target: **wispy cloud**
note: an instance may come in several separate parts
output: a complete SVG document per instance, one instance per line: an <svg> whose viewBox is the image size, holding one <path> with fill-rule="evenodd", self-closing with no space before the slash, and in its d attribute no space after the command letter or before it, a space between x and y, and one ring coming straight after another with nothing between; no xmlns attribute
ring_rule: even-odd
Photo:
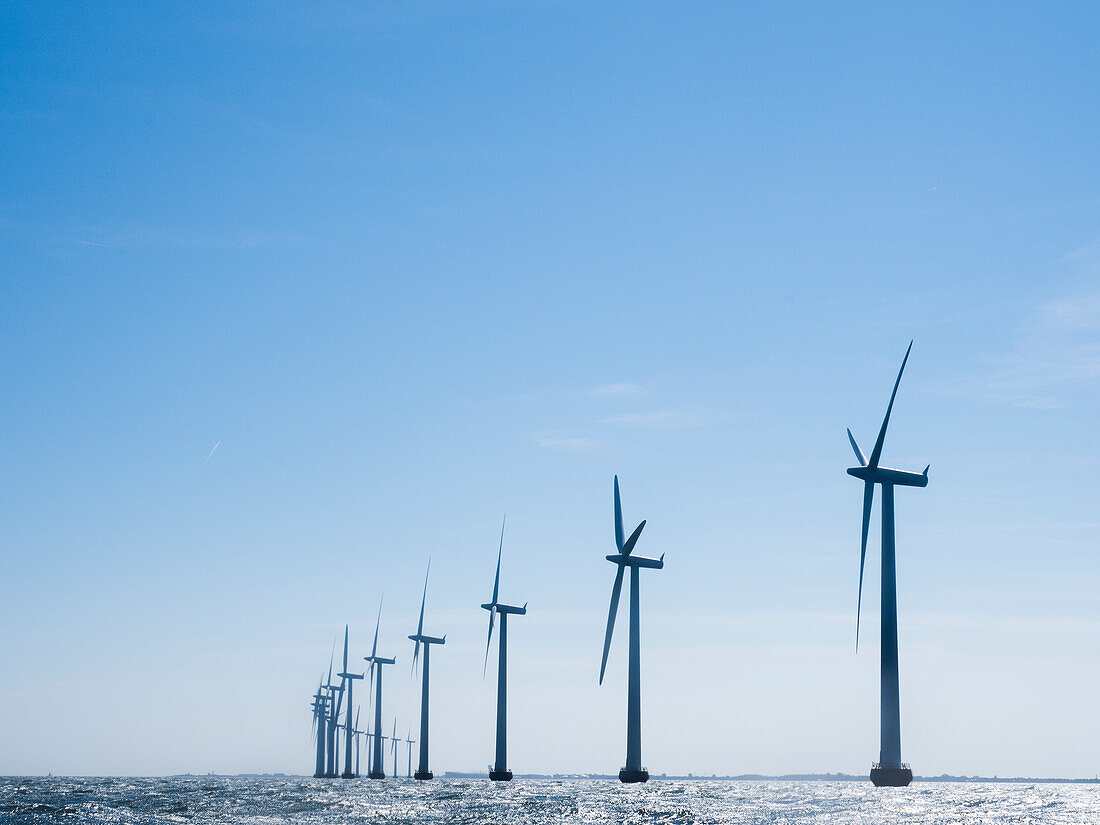
<svg viewBox="0 0 1100 825"><path fill-rule="evenodd" d="M554 450L594 454L606 452L607 445L600 440L584 437L559 437L536 434L533 439L538 446Z"/></svg>
<svg viewBox="0 0 1100 825"><path fill-rule="evenodd" d="M988 394L995 399L1018 406L1036 409L1055 409L1063 407L1071 394L1100 385L1100 290L1092 293L1047 302L1040 306L1011 350L1005 353L985 358L990 371L985 385Z"/></svg>
<svg viewBox="0 0 1100 825"><path fill-rule="evenodd" d="M1100 242L1084 245L1068 252L1059 258L1059 263L1076 263L1083 262L1090 263L1100 257Z"/></svg>
<svg viewBox="0 0 1100 825"><path fill-rule="evenodd" d="M704 421L700 416L690 413L662 411L649 413L627 413L612 416L602 419L600 423L629 427L656 429L679 429L703 425Z"/></svg>
<svg viewBox="0 0 1100 825"><path fill-rule="evenodd" d="M641 386L632 383L620 382L600 386L590 390L589 394L594 396L609 397L614 397L639 394L642 390Z"/></svg>

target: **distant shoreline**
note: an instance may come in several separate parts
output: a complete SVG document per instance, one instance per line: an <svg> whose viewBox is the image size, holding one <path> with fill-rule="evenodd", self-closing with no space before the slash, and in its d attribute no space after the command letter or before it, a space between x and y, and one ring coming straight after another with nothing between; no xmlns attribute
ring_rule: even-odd
<svg viewBox="0 0 1100 825"><path fill-rule="evenodd" d="M652 774L651 781L751 781L764 782L775 781L868 782L868 776L839 773L823 774L793 774L775 775L753 774L729 775L680 775ZM936 776L914 776L914 782L937 783L995 783L1068 784L1100 784L1100 778L1016 777L1004 777L960 776L943 774ZM217 778L298 779L312 779L312 776L278 773L200 774L184 773L160 777L148 775L139 776L115 775L106 776L92 775L8 775L0 779L34 779L55 778L62 779L123 778L167 778ZM560 774L515 774L515 779L540 780L582 780L605 781L618 780L618 774ZM441 779L471 779L488 778L485 772L446 771L437 776Z"/></svg>

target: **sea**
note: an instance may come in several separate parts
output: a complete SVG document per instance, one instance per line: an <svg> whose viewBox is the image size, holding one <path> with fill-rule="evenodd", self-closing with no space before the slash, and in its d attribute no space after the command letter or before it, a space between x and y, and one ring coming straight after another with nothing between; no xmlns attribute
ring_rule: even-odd
<svg viewBox="0 0 1100 825"><path fill-rule="evenodd" d="M966 823L1030 823L1086 825L1100 822L1100 784L914 782L908 789L876 789L866 782L828 781L651 780L648 784L625 786L614 780L517 779L510 783L492 783L485 779L389 780L317 780L310 778L232 778L210 777L136 778L0 778L0 824L49 823L204 823L264 825L271 823L500 823L504 825L551 823L736 823L803 824Z"/></svg>

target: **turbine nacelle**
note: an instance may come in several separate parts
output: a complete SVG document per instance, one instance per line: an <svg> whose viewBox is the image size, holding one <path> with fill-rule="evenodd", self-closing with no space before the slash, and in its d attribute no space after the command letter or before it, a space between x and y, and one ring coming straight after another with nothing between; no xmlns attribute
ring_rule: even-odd
<svg viewBox="0 0 1100 825"><path fill-rule="evenodd" d="M425 644L445 644L445 637L434 637L421 634L416 634L408 636L409 640Z"/></svg>
<svg viewBox="0 0 1100 825"><path fill-rule="evenodd" d="M604 556L607 560L620 566L659 569L663 569L663 562L664 554L658 559L644 557L632 555L625 555L617 553Z"/></svg>
<svg viewBox="0 0 1100 825"><path fill-rule="evenodd" d="M386 658L378 656L371 656L369 657L364 657L364 661L372 662L372 664L385 665L391 665L396 663L396 658Z"/></svg>
<svg viewBox="0 0 1100 825"><path fill-rule="evenodd" d="M498 603L481 604L482 608L490 611L494 611L499 614L505 614L526 615L527 605L520 607Z"/></svg>
<svg viewBox="0 0 1100 825"><path fill-rule="evenodd" d="M867 482L900 486L926 487L928 483L928 474L929 466L921 473L916 473L889 468L860 466L846 469L848 474Z"/></svg>

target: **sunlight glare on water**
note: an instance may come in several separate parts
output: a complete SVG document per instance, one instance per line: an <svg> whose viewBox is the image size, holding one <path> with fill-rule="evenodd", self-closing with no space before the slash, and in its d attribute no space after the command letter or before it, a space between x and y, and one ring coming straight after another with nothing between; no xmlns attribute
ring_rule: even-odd
<svg viewBox="0 0 1100 825"><path fill-rule="evenodd" d="M777 825L825 824L944 823L1042 823L1052 825L1100 822L1100 786L1091 784L969 783L917 783L906 789L877 789L864 782L710 781L652 781L647 785L623 786L612 780L519 780L501 785L481 779L353 781L276 778L187 777L183 778L8 778L0 780L0 824L67 822L74 823L318 823L499 823L503 825L537 825L541 823L773 823Z"/></svg>

